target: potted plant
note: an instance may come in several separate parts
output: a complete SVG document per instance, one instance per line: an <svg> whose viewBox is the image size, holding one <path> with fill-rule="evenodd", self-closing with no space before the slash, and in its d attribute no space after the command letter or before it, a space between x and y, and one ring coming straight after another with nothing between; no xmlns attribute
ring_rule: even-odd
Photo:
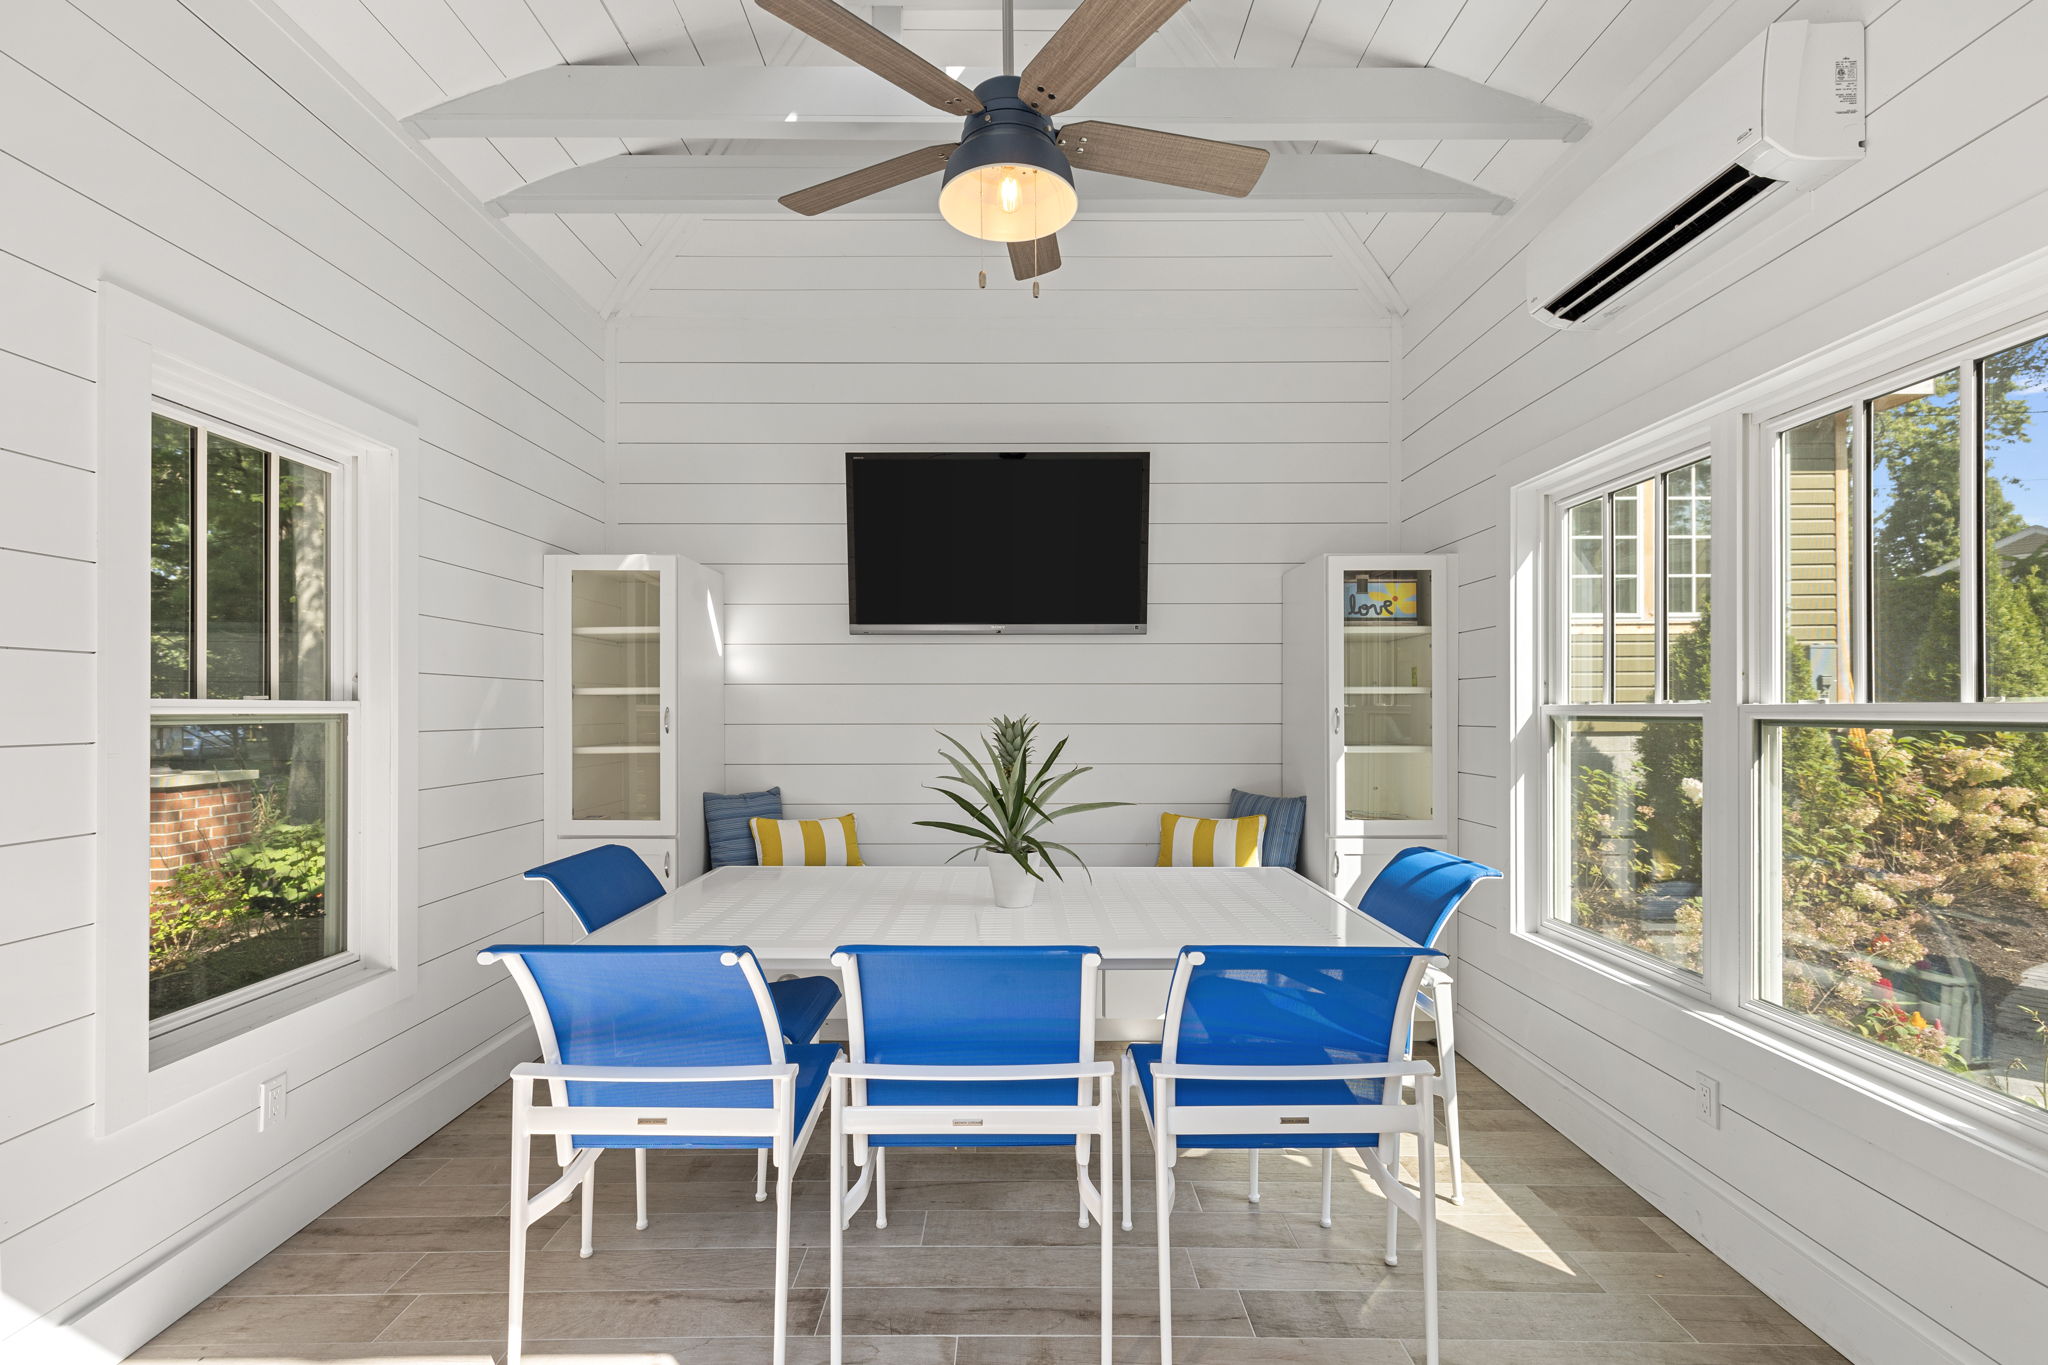
<svg viewBox="0 0 2048 1365"><path fill-rule="evenodd" d="M1093 802L1051 807L1052 798L1064 785L1091 768L1079 766L1054 776L1053 771L1068 741L1061 738L1041 764L1033 765L1036 724L1027 717L993 719L993 738L983 737L979 756L954 737L939 732L957 754L942 749L940 754L955 771L937 780L950 785L930 787L956 804L970 823L922 819L916 824L962 834L974 842L954 853L987 852L996 907L1011 909L1028 907L1034 899L1036 883L1043 880L1040 867L1062 876L1050 855L1053 850L1066 854L1085 869L1087 864L1067 846L1046 839L1042 832L1054 821L1067 815L1130 804L1122 802Z"/></svg>

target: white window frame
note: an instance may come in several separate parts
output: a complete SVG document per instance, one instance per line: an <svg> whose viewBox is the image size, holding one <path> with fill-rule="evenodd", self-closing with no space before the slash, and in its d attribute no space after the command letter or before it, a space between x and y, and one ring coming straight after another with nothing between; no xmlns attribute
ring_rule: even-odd
<svg viewBox="0 0 2048 1365"><path fill-rule="evenodd" d="M1782 522L1774 435L1783 428L2048 333L2048 253L1931 300L1843 342L1584 455L1570 456L1511 490L1512 599L1510 717L1514 770L1525 777L1510 788L1511 939L1565 989L1587 989L1643 1022L1680 1017L1705 1023L1725 1066L1759 1048L1806 1075L1849 1086L1839 1097L1810 1093L1809 1102L1868 1120L1867 1103L1929 1115L2000 1157L2048 1174L2048 1115L1762 1000L1763 936L1776 933L1774 909L1767 924L1765 868L1775 866L1775 792L1766 786L1764 728L1770 721L2048 725L2048 702L1792 703L1783 702L1782 591L1777 549ZM1708 864L1728 870L1706 888L1702 983L1647 956L1552 919L1547 912L1557 883L1548 678L1559 663L1554 526L1563 507L1664 465L1689 447L1711 450L1716 510L1712 600L1741 605L1719 616L1713 647L1712 701L1704 704L1708 804L1703 814L1703 843ZM1965 499L1966 610L1976 613L1976 499ZM1683 1015L1655 1014L1658 1001ZM1713 803L1716 787L1736 797Z"/></svg>
<svg viewBox="0 0 2048 1365"><path fill-rule="evenodd" d="M1568 621L1593 619L1571 610L1573 574L1569 512L1578 505L1660 479L1671 470L1707 460L1717 491L1724 472L1708 431L1695 428L1633 452L1633 458L1603 464L1579 464L1536 494L1541 510L1539 542L1556 548L1540 554L1537 590L1541 663L1534 676L1540 756L1538 769L1543 837L1531 852L1531 875L1541 877L1542 903L1535 915L1523 914L1519 926L1530 935L1568 945L1573 952L1655 980L1662 989L1687 999L1707 996L1706 978L1571 923L1558 913L1569 897L1568 870L1555 855L1569 835L1569 803L1556 798L1569 778L1566 728L1572 719L1697 719L1703 727L1703 750L1711 767L1719 730L1711 718L1712 702L1664 701L1665 647L1660 630L1653 662L1656 700L1624 703L1558 701L1570 677ZM1702 893L1708 912L1703 926L1702 963L1704 968L1715 934L1712 905L1727 894L1718 876L1704 879ZM1621 616L1609 603L1604 694L1612 697L1615 656L1614 623L1651 621L1651 615ZM1702 837L1703 863L1717 868L1724 840L1710 831L1703 806ZM1717 634L1711 645L1714 696L1721 695L1720 663L1727 650ZM1638 504L1638 532L1648 512ZM1603 513L1611 555L1612 529ZM1611 558L1604 579L1612 584Z"/></svg>
<svg viewBox="0 0 2048 1365"><path fill-rule="evenodd" d="M265 450L273 459L289 459L327 474L331 480L328 518L329 698L305 701L150 697L151 724L187 717L341 718L343 767L340 856L342 883L341 910L346 926L343 951L149 1021L153 1050L171 1056L209 1038L206 1020L245 1010L263 997L292 989L363 961L354 941L352 812L356 774L351 769L355 735L361 723L361 709L355 695L355 526L358 521L358 456L322 454L158 394L150 405L152 417L161 416ZM277 619L273 588L265 637L270 643L272 686L275 691ZM196 517L193 532L195 547L205 532ZM271 538L276 539L276 513L272 507ZM166 378L168 387L179 388L180 380ZM197 1030L181 1038L172 1038L188 1028ZM203 651L195 647L194 658L203 660Z"/></svg>
<svg viewBox="0 0 2048 1365"><path fill-rule="evenodd" d="M231 1082L262 1079L281 1058L408 998L417 981L416 472L419 440L414 425L109 282L100 285L98 659L99 687L96 948L96 1127L107 1134ZM152 1023L148 1014L149 729L156 714L250 714L287 709L348 717L344 759L347 952ZM167 404L292 456L308 454L341 470L342 525L334 531L336 675L354 680L346 700L283 704L151 698L148 620L150 421Z"/></svg>

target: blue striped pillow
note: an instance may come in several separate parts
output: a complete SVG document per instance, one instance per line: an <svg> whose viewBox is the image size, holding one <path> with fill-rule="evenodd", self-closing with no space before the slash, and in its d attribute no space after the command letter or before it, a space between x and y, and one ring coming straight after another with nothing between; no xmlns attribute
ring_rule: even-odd
<svg viewBox="0 0 2048 1365"><path fill-rule="evenodd" d="M761 791L731 794L706 792L702 794L711 868L758 865L757 853L749 822L754 818L781 819L783 812L780 786Z"/></svg>
<svg viewBox="0 0 2048 1365"><path fill-rule="evenodd" d="M1261 845L1261 861L1264 866L1296 869L1305 822L1306 796L1282 797L1255 794L1233 789L1230 795L1227 817L1232 819L1254 815L1265 815L1266 829Z"/></svg>

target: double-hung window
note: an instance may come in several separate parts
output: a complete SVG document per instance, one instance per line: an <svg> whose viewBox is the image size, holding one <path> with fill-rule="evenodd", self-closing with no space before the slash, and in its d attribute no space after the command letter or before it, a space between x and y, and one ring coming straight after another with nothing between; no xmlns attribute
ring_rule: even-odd
<svg viewBox="0 0 2048 1365"><path fill-rule="evenodd" d="M347 622L349 470L346 465L193 411L159 401L151 411L149 529L149 1017L158 1033L353 961L347 926L348 747L354 711Z"/></svg>
<svg viewBox="0 0 2048 1365"><path fill-rule="evenodd" d="M1767 1008L2030 1104L2048 1107L2048 704L2048 422L2048 336L1974 347L1766 425L1779 511L1776 638L1782 638L1784 665L1764 673L1777 695L1753 709L1761 810L1757 998Z"/></svg>
<svg viewBox="0 0 2048 1365"><path fill-rule="evenodd" d="M1558 501L1557 525L1565 559L1557 571L1566 601L1546 714L1551 733L1555 888L1548 902L1555 923L1646 955L1685 977L1701 972L1702 896L1703 706L1708 696L1710 623L1708 608L1712 467L1704 452L1695 452L1664 468Z"/></svg>
<svg viewBox="0 0 2048 1365"><path fill-rule="evenodd" d="M1523 924L1553 943L1736 1013L1749 1024L1853 1061L1861 1075L2048 1110L2048 335L2033 327L1913 360L1804 402L1701 417L1697 448L1650 462L1638 451L1605 475L1569 470L1528 493L1547 609L1529 647L1539 668L1541 780L1528 831L1539 867ZM1722 516L1721 597L1713 598L1717 488L1748 509L1747 520Z"/></svg>

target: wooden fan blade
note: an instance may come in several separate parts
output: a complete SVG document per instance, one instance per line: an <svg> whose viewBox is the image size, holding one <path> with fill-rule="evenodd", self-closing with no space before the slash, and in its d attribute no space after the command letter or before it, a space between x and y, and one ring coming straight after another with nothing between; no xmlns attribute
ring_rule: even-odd
<svg viewBox="0 0 2048 1365"><path fill-rule="evenodd" d="M980 111L983 105L969 88L832 0L754 0L760 8L940 110L964 116Z"/></svg>
<svg viewBox="0 0 2048 1365"><path fill-rule="evenodd" d="M1061 127L1057 142L1074 166L1110 174L1242 198L1256 185L1270 158L1269 151L1248 146L1102 122L1086 121Z"/></svg>
<svg viewBox="0 0 2048 1365"><path fill-rule="evenodd" d="M1062 263L1056 235L1050 235L1034 241L1012 242L1008 248L1014 276L1018 281L1033 278L1059 269Z"/></svg>
<svg viewBox="0 0 2048 1365"><path fill-rule="evenodd" d="M1026 67L1021 76L1019 97L1041 114L1049 116L1070 109L1186 4L1188 0L1083 0Z"/></svg>
<svg viewBox="0 0 2048 1365"><path fill-rule="evenodd" d="M812 216L834 209L942 170L957 144L939 144L893 158L780 197L778 202L801 215Z"/></svg>

